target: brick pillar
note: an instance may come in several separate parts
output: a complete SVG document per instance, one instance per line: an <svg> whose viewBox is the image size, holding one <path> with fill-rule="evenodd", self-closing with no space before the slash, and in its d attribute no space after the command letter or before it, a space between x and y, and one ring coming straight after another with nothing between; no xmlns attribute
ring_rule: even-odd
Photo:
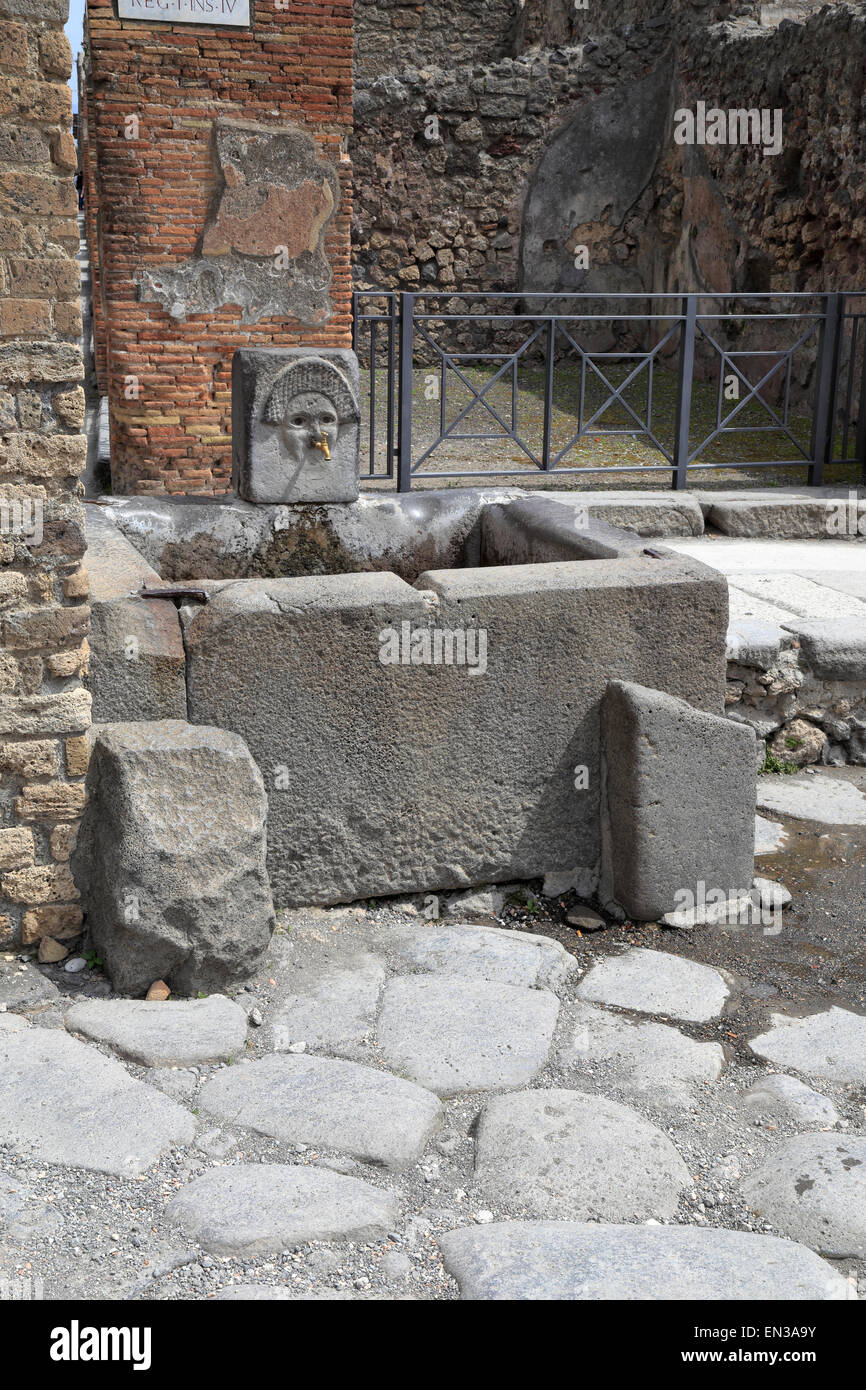
<svg viewBox="0 0 866 1390"><path fill-rule="evenodd" d="M80 338L77 201L73 178L77 158L71 133L70 48L62 28L67 16L67 0L0 0L0 314L0 623L0 940L31 942L44 935L63 937L79 931L81 916L67 863L84 797L90 701L80 682L87 655L87 580L79 562L86 546L79 477L85 462L83 368Z"/></svg>
<svg viewBox="0 0 866 1390"><path fill-rule="evenodd" d="M231 486L230 371L232 354L238 346L351 346L350 252L351 172L347 149L352 117L352 0L250 0L251 25L241 27L143 22L117 18L114 0L88 0L86 118L99 244L90 246L99 279L104 322L96 336L105 342L114 489L142 493L220 493ZM157 0L134 0L145 17Z"/></svg>

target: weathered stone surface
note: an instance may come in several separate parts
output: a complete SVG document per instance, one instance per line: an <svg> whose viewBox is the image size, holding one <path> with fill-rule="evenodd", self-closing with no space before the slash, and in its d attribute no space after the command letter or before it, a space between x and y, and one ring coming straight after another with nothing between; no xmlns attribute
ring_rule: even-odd
<svg viewBox="0 0 866 1390"><path fill-rule="evenodd" d="M759 808L795 818L831 825L866 825L866 796L850 782L824 775L799 774L784 776L765 776L758 778L757 801Z"/></svg>
<svg viewBox="0 0 866 1390"><path fill-rule="evenodd" d="M394 1195L360 1180L317 1168L260 1164L222 1167L189 1184L167 1205L166 1216L209 1252L220 1255L254 1256L279 1252L309 1241L372 1240L391 1229L398 1213Z"/></svg>
<svg viewBox="0 0 866 1390"><path fill-rule="evenodd" d="M702 705L721 709L726 592L723 577L673 556L658 560L626 548L607 563L572 562L425 572L411 589L392 575L368 574L207 585L212 601L194 613L184 612L190 719L241 732L263 772L269 794L269 870L278 906L293 906L520 880L597 863L600 848L598 707L608 672L631 672ZM486 632L485 672L478 663L390 661L405 626L419 634L417 656L439 631L480 644L475 632ZM574 766L587 767L587 790L575 790ZM638 637L644 623L653 623L653 644Z"/></svg>
<svg viewBox="0 0 866 1390"><path fill-rule="evenodd" d="M528 1084L546 1063L559 1008L555 995L543 990L529 990L503 984L436 975L393 979L385 989L379 1027L379 1041L387 1066L443 1096L486 1089L503 1089Z"/></svg>
<svg viewBox="0 0 866 1390"><path fill-rule="evenodd" d="M573 1015L574 1027L559 1059L561 1066L575 1069L570 1079L579 1085L589 1074L597 1082L612 1083L625 1093L650 1106L685 1108L695 1104L699 1087L715 1081L726 1065L723 1049L718 1043L694 1041L670 1026L652 1022L634 1022L590 1004L576 1004Z"/></svg>
<svg viewBox="0 0 866 1390"><path fill-rule="evenodd" d="M777 731L767 744L769 753L781 760L803 766L818 763L827 740L826 733L807 720L795 719Z"/></svg>
<svg viewBox="0 0 866 1390"><path fill-rule="evenodd" d="M204 1086L199 1097L199 1107L229 1124L252 1129L290 1143L299 1143L339 1150L361 1160L400 1170L417 1159L440 1120L441 1104L435 1096L420 1087L382 1071L343 1060L299 1055L271 1057L221 1072Z"/></svg>
<svg viewBox="0 0 866 1390"><path fill-rule="evenodd" d="M619 957L602 960L589 971L577 990L580 999L646 1013L657 1014L692 1022L705 1022L720 1015L730 993L724 978L711 967L665 952L634 948Z"/></svg>
<svg viewBox="0 0 866 1390"><path fill-rule="evenodd" d="M405 962L416 970L533 988L556 990L564 985L577 969L577 962L561 944L547 937L525 932L467 924L423 923L388 933L388 941L392 949L396 946Z"/></svg>
<svg viewBox="0 0 866 1390"><path fill-rule="evenodd" d="M494 1202L518 1208L532 1216L570 1220L638 1220L673 1217L682 1193L692 1185L689 1172L670 1140L658 1128L627 1107L611 1100L575 1091L544 1089L494 1097L483 1110L476 1140L476 1177L485 1195Z"/></svg>
<svg viewBox="0 0 866 1390"><path fill-rule="evenodd" d="M227 1060L242 1052L247 1034L246 1015L237 1004L223 996L215 995L205 999L157 1002L116 1000L83 1000L73 1005L64 1016L67 1031L81 1034L94 1041L106 1043L123 1057L150 1067L184 1067Z"/></svg>
<svg viewBox="0 0 866 1390"><path fill-rule="evenodd" d="M359 404L359 369L355 353L346 349L241 349L235 352L232 365L232 451L234 488L242 499L256 504L347 503L357 500L359 488L360 409Z"/></svg>
<svg viewBox="0 0 866 1390"><path fill-rule="evenodd" d="M165 979L176 995L218 991L249 976L267 946L275 922L265 866L266 798L261 778L242 740L227 731L171 721L103 725L96 736L88 773L88 804L72 861L91 935L117 990L142 996L156 979Z"/></svg>
<svg viewBox="0 0 866 1390"><path fill-rule="evenodd" d="M691 707L681 699L628 682L610 681L601 707L606 766L606 795L609 830L603 879L607 892L636 920L652 920L681 906L680 893L698 894L698 884L727 893L750 888L754 870L755 739L752 729Z"/></svg>
<svg viewBox="0 0 866 1390"><path fill-rule="evenodd" d="M13 1150L32 1161L76 1167L122 1176L134 1176L152 1165L168 1148L191 1143L196 1128L192 1116L169 1098L130 1077L123 1065L64 1033L53 1029L31 1028L19 1034L0 1035L0 1133Z"/></svg>
<svg viewBox="0 0 866 1390"><path fill-rule="evenodd" d="M852 1136L807 1134L787 1140L753 1173L743 1180L743 1194L750 1207L785 1235L802 1242L820 1253L838 1257L866 1258L866 1138Z"/></svg>
<svg viewBox="0 0 866 1390"><path fill-rule="evenodd" d="M173 602L157 600L116 599L106 603L94 602L91 612L90 659L86 685L93 697L93 717L96 722L139 720L186 719L185 657L178 614Z"/></svg>
<svg viewBox="0 0 866 1390"><path fill-rule="evenodd" d="M546 1222L513 1222L462 1228L439 1238L446 1267L458 1282L464 1300L678 1300L847 1300L854 1294L846 1279L810 1250L786 1240L728 1230Z"/></svg>
<svg viewBox="0 0 866 1390"><path fill-rule="evenodd" d="M810 1080L824 1081L843 1086L866 1086L866 1017L837 1007L833 1007L826 1011L803 1018L793 1018L777 1014L772 1016L772 1028L749 1042L750 1050L768 1062L796 1072Z"/></svg>
<svg viewBox="0 0 866 1390"><path fill-rule="evenodd" d="M816 623L801 621L792 626L800 642L803 653L814 675L822 680L863 681L866 677L866 621L846 618Z"/></svg>
<svg viewBox="0 0 866 1390"><path fill-rule="evenodd" d="M779 1119L804 1126L821 1128L835 1124L839 1118L839 1113L832 1101L805 1085L802 1081L784 1074L773 1074L762 1078L749 1087L743 1097L744 1108L751 1117Z"/></svg>
<svg viewBox="0 0 866 1390"><path fill-rule="evenodd" d="M33 964L15 961L0 961L0 1005L11 1012L21 1013L53 1003L59 999L59 993L55 985L48 979Z"/></svg>
<svg viewBox="0 0 866 1390"><path fill-rule="evenodd" d="M215 159L223 175L203 235L202 254L176 266L169 263L146 267L137 274L141 300L159 300L175 320L191 314L208 313L226 304L242 306L242 322L253 323L268 317L290 315L308 324L324 323L332 314L329 290L332 272L324 248L325 229L339 206L339 182L335 168L321 158L317 142L298 125L266 126L247 121L221 119L215 123Z"/></svg>
<svg viewBox="0 0 866 1390"><path fill-rule="evenodd" d="M293 992L284 999L274 1015L271 1034L275 1051L282 1051L302 1042L308 1047L339 1051L357 1044L374 1029L380 995L385 982L385 970L378 960L367 953L360 952L338 966L291 970Z"/></svg>

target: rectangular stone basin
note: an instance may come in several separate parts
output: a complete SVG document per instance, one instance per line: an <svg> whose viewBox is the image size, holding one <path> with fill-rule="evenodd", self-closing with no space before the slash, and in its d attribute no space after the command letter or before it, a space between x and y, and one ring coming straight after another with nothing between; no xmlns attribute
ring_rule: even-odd
<svg viewBox="0 0 866 1390"><path fill-rule="evenodd" d="M117 626L103 621L106 646L94 649L91 679L96 719L119 719L133 689L142 718L177 717L178 678L182 679L187 719L230 729L245 738L268 789L268 865L277 906L303 905L550 876L590 894L599 875L602 780L599 706L608 681L617 678L667 692L713 714L723 714L728 591L724 578L701 563L587 517L579 504L492 490L457 489L414 497L366 497L342 507L252 508L242 504L130 499L95 507L89 563L96 602L126 604ZM166 671L121 659L116 647L135 604L159 611L178 628L165 660L172 662L171 713L161 711ZM131 598L143 580L151 587L171 585L203 591L206 601ZM128 545L130 589L117 597L119 547ZM111 534L113 598L106 598L110 569L99 559Z"/></svg>

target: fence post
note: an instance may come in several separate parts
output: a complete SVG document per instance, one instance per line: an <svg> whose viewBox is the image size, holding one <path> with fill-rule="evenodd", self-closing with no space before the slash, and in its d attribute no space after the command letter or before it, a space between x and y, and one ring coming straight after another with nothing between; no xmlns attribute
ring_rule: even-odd
<svg viewBox="0 0 866 1390"><path fill-rule="evenodd" d="M863 335L863 354L857 420L857 428L855 438L855 450L856 460L860 463L862 471L862 481L866 485L866 331ZM866 330L866 317L862 321Z"/></svg>
<svg viewBox="0 0 866 1390"><path fill-rule="evenodd" d="M351 342L352 350L357 353L358 330L357 319L359 307L358 295L356 291L352 291L352 319Z"/></svg>
<svg viewBox="0 0 866 1390"><path fill-rule="evenodd" d="M683 296L681 338L675 424L674 453L672 484L674 489L680 490L687 487L687 471L689 459L689 443L692 387L694 367L694 350L696 334L697 296L691 294Z"/></svg>
<svg viewBox="0 0 866 1390"><path fill-rule="evenodd" d="M400 292L398 416L398 438L397 455L398 491L407 492L411 490L413 370L414 316L415 295L410 292Z"/></svg>
<svg viewBox="0 0 866 1390"><path fill-rule="evenodd" d="M542 456L542 465L544 470L549 472L551 468L552 426L556 321L552 317L548 320L545 383L543 431Z"/></svg>
<svg viewBox="0 0 866 1390"><path fill-rule="evenodd" d="M812 459L808 471L808 486L819 486L822 482L824 462L832 458L834 438L834 409L836 397L840 318L842 295L837 292L825 295L825 310L821 333L817 371L817 393L813 423L811 449Z"/></svg>

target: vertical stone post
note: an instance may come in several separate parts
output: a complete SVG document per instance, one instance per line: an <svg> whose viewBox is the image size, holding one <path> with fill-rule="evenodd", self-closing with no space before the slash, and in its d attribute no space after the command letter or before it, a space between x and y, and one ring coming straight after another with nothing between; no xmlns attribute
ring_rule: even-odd
<svg viewBox="0 0 866 1390"><path fill-rule="evenodd" d="M80 475L85 462L83 368L80 334L77 201L74 183L76 156L71 130L70 48L62 28L68 14L68 0L0 0L0 309L0 781L0 940L32 942L43 936L66 937L79 931L81 918L68 861L84 799L90 700L80 681L87 659L89 617L87 579L80 562L86 546Z"/></svg>

